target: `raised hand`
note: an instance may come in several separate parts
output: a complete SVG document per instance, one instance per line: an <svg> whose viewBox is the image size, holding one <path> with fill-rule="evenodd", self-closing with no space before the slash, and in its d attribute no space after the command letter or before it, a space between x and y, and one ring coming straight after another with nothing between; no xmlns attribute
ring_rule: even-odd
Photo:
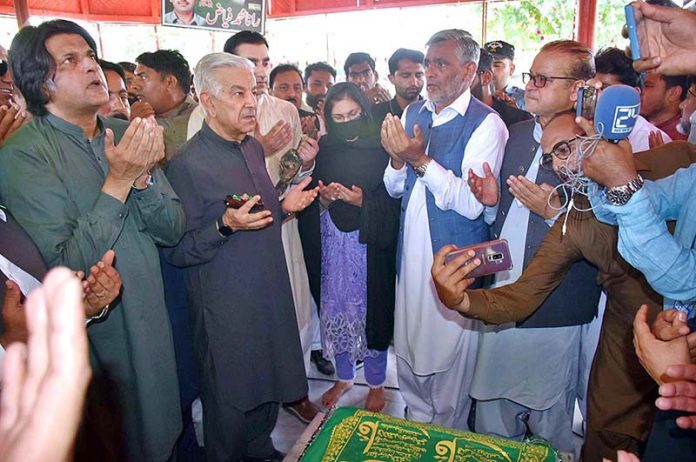
<svg viewBox="0 0 696 462"><path fill-rule="evenodd" d="M363 201L363 192L361 188L353 184L350 189L343 185L339 183L332 183L332 185L335 185L336 190L338 199L351 205L358 207L362 207Z"/></svg>
<svg viewBox="0 0 696 462"><path fill-rule="evenodd" d="M70 460L79 423L83 413L83 406L87 387L91 374L88 358L88 348L81 289L79 281L67 268L57 268L50 271L44 280L43 286L33 291L26 301L27 324L29 328L28 345L16 342L8 347L3 364L3 389L0 398L0 452L3 461L51 460L62 462Z"/></svg>
<svg viewBox="0 0 696 462"><path fill-rule="evenodd" d="M499 100L503 102L509 106L513 108L518 109L517 103L516 102L511 96L506 93L504 89L500 89L495 92L494 97Z"/></svg>
<svg viewBox="0 0 696 462"><path fill-rule="evenodd" d="M14 281L8 280L6 283L6 290L2 308L2 315L5 331L0 337L0 344L6 349L12 342L22 342L26 343L28 335L24 306L22 302L22 295L19 287Z"/></svg>
<svg viewBox="0 0 696 462"><path fill-rule="evenodd" d="M143 119L136 118L130 124L118 145L114 145L114 134L110 129L106 129L105 138L105 152L109 165L109 172L102 190L125 203L131 186L138 180L142 180L152 167L164 157L163 140L163 130L153 118Z"/></svg>
<svg viewBox="0 0 696 462"><path fill-rule="evenodd" d="M258 124L254 136L262 145L266 156L272 155L292 141L292 130L290 124L280 119L265 135L261 133Z"/></svg>
<svg viewBox="0 0 696 462"><path fill-rule="evenodd" d="M137 101L131 105L131 120L134 120L136 118L148 118L156 115L155 111L149 103L142 101Z"/></svg>
<svg viewBox="0 0 696 462"><path fill-rule="evenodd" d="M388 90L376 83L373 88L367 91L367 96L370 102L374 104L378 104L379 103L388 101L392 99L392 97Z"/></svg>
<svg viewBox="0 0 696 462"><path fill-rule="evenodd" d="M634 61L633 67L640 72L651 71L665 75L688 75L696 73L696 38L693 33L696 28L696 13L682 9L649 4L641 1L635 1L633 5L635 12L642 59Z"/></svg>
<svg viewBox="0 0 696 462"><path fill-rule="evenodd" d="M650 376L660 385L669 380L666 374L666 370L669 366L688 363L690 360L687 340L686 336L678 337L670 341L663 341L657 338L650 328L647 321L648 313L648 309L647 305L643 305L638 311L634 320L634 344L637 355L641 363Z"/></svg>
<svg viewBox="0 0 696 462"><path fill-rule="evenodd" d="M291 189L282 201L282 208L284 213L292 213L299 212L303 210L312 203L317 196L320 188L316 187L312 189L304 190L310 184L312 179L311 177L307 177Z"/></svg>
<svg viewBox="0 0 696 462"><path fill-rule="evenodd" d="M334 201L338 200L338 189L337 187L338 183L331 183L330 185L326 185L319 179L318 186L318 191L321 204L327 209Z"/></svg>
<svg viewBox="0 0 696 462"><path fill-rule="evenodd" d="M658 314L652 325L652 330L658 340L669 341L682 336L689 334L689 328L686 322L686 313L681 311L670 309L672 310L661 310Z"/></svg>
<svg viewBox="0 0 696 462"><path fill-rule="evenodd" d="M29 115L24 111L16 103L9 106L0 106L0 147L4 144L5 140L13 133L20 128L22 124L30 119Z"/></svg>
<svg viewBox="0 0 696 462"><path fill-rule="evenodd" d="M468 184L472 193L479 202L485 206L492 207L498 203L500 196L500 190L497 179L493 173L488 162L484 162L483 166L484 176L480 178L471 168L468 173Z"/></svg>
<svg viewBox="0 0 696 462"><path fill-rule="evenodd" d="M635 168L634 157L632 153L631 147L627 140L623 140L617 144L610 143L606 141L600 141L592 155L584 159L582 165L584 174L599 184L608 187L625 185L638 176ZM577 123L588 136L592 136L596 133L593 124L586 119L581 117L576 119Z"/></svg>
<svg viewBox="0 0 696 462"><path fill-rule="evenodd" d="M313 139L318 139L317 117L316 113L312 115L301 117L301 121L302 133Z"/></svg>
<svg viewBox="0 0 696 462"><path fill-rule="evenodd" d="M511 194L527 208L538 215L546 219L550 219L557 215L561 205L557 190L546 183L538 185L521 175L519 176L510 176L507 181Z"/></svg>
<svg viewBox="0 0 696 462"><path fill-rule="evenodd" d="M649 133L649 148L652 149L661 146L665 144L664 140L660 132L656 130Z"/></svg>
<svg viewBox="0 0 696 462"><path fill-rule="evenodd" d="M681 364L666 368L665 374L669 378L669 382L660 386L659 393L661 397L656 400L656 406L662 410L680 410L690 413L691 415L677 417L676 422L679 427L685 429L696 430L696 364Z"/></svg>
<svg viewBox="0 0 696 462"><path fill-rule="evenodd" d="M425 150L425 143L419 125L414 125L414 137L410 139L403 126L399 118L387 113L382 128L382 144L386 151L392 156L392 161L396 157L401 163L406 162L415 166L419 165L425 161L427 157Z"/></svg>
<svg viewBox="0 0 696 462"><path fill-rule="evenodd" d="M90 273L83 282L83 286L85 301L85 313L87 317L97 316L104 308L104 307L114 301L119 294L122 285L122 281L119 272L114 268L113 263L115 254L113 250L108 250L100 260L90 268Z"/></svg>
<svg viewBox="0 0 696 462"><path fill-rule="evenodd" d="M302 160L304 170L305 169L309 169L312 165L318 153L319 149L319 145L317 140L308 136L304 136L297 150L298 154Z"/></svg>

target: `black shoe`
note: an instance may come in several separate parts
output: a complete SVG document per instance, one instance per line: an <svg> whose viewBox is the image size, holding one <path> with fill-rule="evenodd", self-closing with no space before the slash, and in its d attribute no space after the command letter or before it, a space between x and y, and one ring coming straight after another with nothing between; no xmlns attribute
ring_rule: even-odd
<svg viewBox="0 0 696 462"><path fill-rule="evenodd" d="M267 457L248 457L242 460L244 462L282 462L286 455L275 449L273 454Z"/></svg>
<svg viewBox="0 0 696 462"><path fill-rule="evenodd" d="M324 375L335 375L335 369L332 363L328 360L324 358L321 350L312 350L311 353L311 360L315 365L320 373Z"/></svg>

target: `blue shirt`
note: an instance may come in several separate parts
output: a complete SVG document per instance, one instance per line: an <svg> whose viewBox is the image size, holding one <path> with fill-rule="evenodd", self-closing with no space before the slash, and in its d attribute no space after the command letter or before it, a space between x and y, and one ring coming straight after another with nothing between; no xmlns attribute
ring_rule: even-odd
<svg viewBox="0 0 696 462"><path fill-rule="evenodd" d="M619 225L619 251L629 264L640 270L654 289L665 297L665 306L688 310L690 319L696 315L694 304L696 300L696 250L694 244L696 233L696 164L691 167L679 170L671 176L654 182L646 181L644 186L623 206L612 205L607 202L602 190L595 191L590 195L594 211L600 221ZM676 229L673 237L669 232L666 224L667 220L677 220Z"/></svg>

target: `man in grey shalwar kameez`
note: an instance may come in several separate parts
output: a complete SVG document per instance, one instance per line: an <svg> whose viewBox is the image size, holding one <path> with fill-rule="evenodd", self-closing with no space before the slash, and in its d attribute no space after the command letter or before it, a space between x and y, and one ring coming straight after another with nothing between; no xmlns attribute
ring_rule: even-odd
<svg viewBox="0 0 696 462"><path fill-rule="evenodd" d="M307 395L307 386L291 288L281 240L281 225L283 213L300 211L316 197L316 190L301 191L309 182L309 178L290 191L281 204L266 170L263 148L257 140L247 135L256 125L255 81L249 60L225 53L215 53L202 58L195 70L195 86L207 117L202 128L169 164L167 174L182 201L187 219L187 231L179 245L168 252L168 260L175 265L187 268L187 286L194 319L194 339L199 361L202 367L201 394L204 410L204 429L207 461L276 461L282 457L274 448L270 438L281 402L293 402ZM252 198L239 209L225 208L224 201L227 195L247 193ZM262 197L263 211L250 210Z"/></svg>
<svg viewBox="0 0 696 462"><path fill-rule="evenodd" d="M63 265L88 272L108 249L114 249L116 256L115 266L122 276L123 290L119 303L113 305L106 319L89 327L88 331L94 382L108 384L88 399L88 411L94 401L107 408L96 416L99 422L106 418L117 418L118 426L99 430L88 420L88 430L97 435L88 442L97 448L98 455L86 456L89 460L165 461L170 458L181 429L181 417L172 338L164 300L157 245L171 246L177 243L184 230L183 208L162 172L154 166L164 155L162 131L153 119L136 119L127 127L122 121L97 117L98 110L109 98L103 73L97 61L95 42L84 29L71 21L58 20L24 28L15 36L10 51L10 61L14 79L35 118L10 138L0 151L0 199L36 244L48 267Z"/></svg>

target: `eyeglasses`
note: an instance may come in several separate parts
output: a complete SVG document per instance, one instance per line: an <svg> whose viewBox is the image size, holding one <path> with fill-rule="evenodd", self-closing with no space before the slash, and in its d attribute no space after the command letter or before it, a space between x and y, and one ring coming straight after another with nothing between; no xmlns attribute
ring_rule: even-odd
<svg viewBox="0 0 696 462"><path fill-rule="evenodd" d="M547 82L555 80L574 80L572 81L582 80L571 77L545 76L540 74L522 73L522 80L524 84L527 84L530 80L533 81L534 86L538 88L542 88L546 86Z"/></svg>
<svg viewBox="0 0 696 462"><path fill-rule="evenodd" d="M570 144L579 138L577 136L570 139L558 142L553 147L551 151L546 153L542 153L540 161L540 166L551 171L553 163L553 156L560 160L567 160L573 152Z"/></svg>
<svg viewBox="0 0 696 462"><path fill-rule="evenodd" d="M5 60L0 60L0 77L3 77L8 71L8 62Z"/></svg>

